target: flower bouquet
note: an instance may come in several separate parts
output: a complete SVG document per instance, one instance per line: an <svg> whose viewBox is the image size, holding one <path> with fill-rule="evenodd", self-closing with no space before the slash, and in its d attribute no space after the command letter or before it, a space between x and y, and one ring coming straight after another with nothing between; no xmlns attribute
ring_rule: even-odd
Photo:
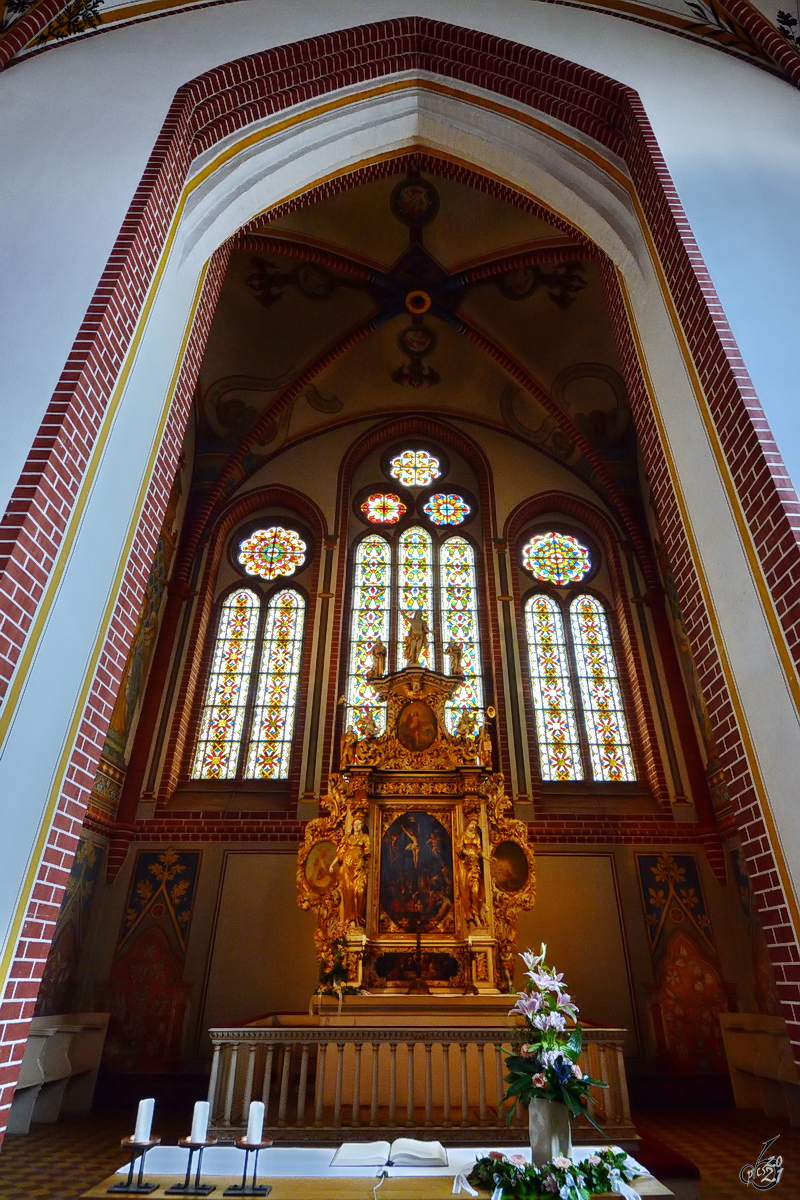
<svg viewBox="0 0 800 1200"><path fill-rule="evenodd" d="M532 1200L539 1197L557 1197L561 1200L587 1200L599 1193L612 1193L626 1197L639 1195L627 1186L635 1174L626 1165L626 1153L606 1147L578 1162L561 1156L540 1165L530 1164L523 1155L507 1155L495 1151L477 1161L468 1178L471 1184L490 1190L495 1197L512 1196L517 1200Z"/></svg>
<svg viewBox="0 0 800 1200"><path fill-rule="evenodd" d="M527 1026L524 1040L508 1053L505 1098L515 1100L507 1118L509 1125L519 1102L528 1108L532 1148L535 1161L544 1161L554 1154L568 1152L571 1146L569 1119L584 1115L605 1136L587 1110L590 1086L609 1086L584 1074L579 1064L582 1042L582 1030L575 1022L578 1010L562 982L563 976L546 965L546 947L543 943L539 956L528 950L521 955L526 967L526 990L520 993L510 1013L523 1018ZM567 1030L568 1022L573 1024L571 1031Z"/></svg>
<svg viewBox="0 0 800 1200"><path fill-rule="evenodd" d="M341 1005L342 996L357 994L359 988L348 983L349 974L346 960L347 946L347 938L342 934L332 939L320 965L320 983L317 994L324 996L331 996L338 997Z"/></svg>

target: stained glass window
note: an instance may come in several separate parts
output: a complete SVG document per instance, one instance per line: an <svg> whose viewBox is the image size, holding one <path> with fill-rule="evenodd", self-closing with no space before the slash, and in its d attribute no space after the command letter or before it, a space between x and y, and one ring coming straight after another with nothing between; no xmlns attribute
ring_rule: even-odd
<svg viewBox="0 0 800 1200"><path fill-rule="evenodd" d="M369 496L360 506L360 511L364 514L368 521L374 524L396 524L407 511L406 506L395 493L377 493Z"/></svg>
<svg viewBox="0 0 800 1200"><path fill-rule="evenodd" d="M435 525L440 526L450 525L455 526L462 524L470 513L470 507L461 495L437 493L432 495L423 507L423 511Z"/></svg>
<svg viewBox="0 0 800 1200"><path fill-rule="evenodd" d="M405 665L404 640L408 630L408 623L402 616L410 617L421 609L430 633L426 647L419 657L420 665L435 670L433 650L433 560L431 535L420 526L413 526L402 533L398 542L398 606L401 614L398 623L398 665Z"/></svg>
<svg viewBox="0 0 800 1200"><path fill-rule="evenodd" d="M226 598L222 606L202 714L192 773L194 779L228 779L236 776L253 660L260 606L258 596L248 588L240 588Z"/></svg>
<svg viewBox="0 0 800 1200"><path fill-rule="evenodd" d="M295 531L278 526L258 530L240 544L238 560L248 574L260 577L268 581L283 576L291 576L305 561L307 545Z"/></svg>
<svg viewBox="0 0 800 1200"><path fill-rule="evenodd" d="M391 459L390 464L390 475L404 487L426 487L441 475L441 465L439 460L424 450L405 450Z"/></svg>
<svg viewBox="0 0 800 1200"><path fill-rule="evenodd" d="M559 605L553 598L542 594L534 594L526 603L525 614L534 707L542 779L548 781L582 780L583 773L563 620Z"/></svg>
<svg viewBox="0 0 800 1200"><path fill-rule="evenodd" d="M474 549L464 537L455 536L447 539L440 547L440 576L442 644L447 660L447 647L454 642L461 648L461 671L466 680L446 705L446 719L449 730L454 733L463 709L471 710L475 718L474 729L478 726L483 700Z"/></svg>
<svg viewBox="0 0 800 1200"><path fill-rule="evenodd" d="M592 595L581 595L570 604L571 624L593 776L595 780L607 782L635 781L635 774L632 752L606 614L602 603Z"/></svg>
<svg viewBox="0 0 800 1200"><path fill-rule="evenodd" d="M382 731L385 727L385 705L379 705L368 682L372 664L371 652L376 639L380 638L388 650L390 634L389 618L391 602L391 549L385 539L377 534L372 534L360 541L356 556L353 597L349 670L347 683L345 724L359 727L359 718L369 706L372 710L376 725Z"/></svg>
<svg viewBox="0 0 800 1200"><path fill-rule="evenodd" d="M295 589L285 589L272 596L268 602L260 663L244 777L258 779L288 779L300 668L305 610L305 599Z"/></svg>
<svg viewBox="0 0 800 1200"><path fill-rule="evenodd" d="M557 586L564 586L570 583L580 582L591 571L591 561L588 549L577 538L555 532L549 532L533 536L522 549L522 564L537 580Z"/></svg>

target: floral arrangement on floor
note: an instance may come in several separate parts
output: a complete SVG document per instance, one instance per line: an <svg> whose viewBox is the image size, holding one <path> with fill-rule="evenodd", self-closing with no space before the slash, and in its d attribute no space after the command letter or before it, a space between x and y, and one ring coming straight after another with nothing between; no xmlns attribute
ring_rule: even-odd
<svg viewBox="0 0 800 1200"><path fill-rule="evenodd" d="M625 1186L635 1177L633 1171L626 1167L626 1153L609 1148L603 1148L580 1162L564 1157L558 1157L541 1166L532 1165L523 1155L516 1154L508 1156L496 1151L478 1160L467 1178L471 1184L490 1190L494 1196L513 1197L517 1200L532 1200L537 1197L557 1197L561 1200L588 1200L597 1193L612 1192L623 1196L636 1194Z"/></svg>
<svg viewBox="0 0 800 1200"><path fill-rule="evenodd" d="M509 1053L506 1060L508 1086L503 1099L515 1100L506 1118L509 1125L519 1102L526 1107L536 1098L564 1104L573 1118L583 1114L599 1131L603 1132L587 1111L590 1086L609 1086L585 1074L578 1064L582 1043L582 1028L576 1024L568 1034L567 1024L576 1020L578 1009L562 983L563 977L545 963L547 947L542 944L539 956L528 950L521 955L526 967L527 988L519 994L510 1014L522 1017L527 1025L527 1039Z"/></svg>

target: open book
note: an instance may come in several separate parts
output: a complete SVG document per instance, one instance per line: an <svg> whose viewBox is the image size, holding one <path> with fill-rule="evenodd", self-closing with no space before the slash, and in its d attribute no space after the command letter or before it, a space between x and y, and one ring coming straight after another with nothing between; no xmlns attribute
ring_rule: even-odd
<svg viewBox="0 0 800 1200"><path fill-rule="evenodd" d="M345 1143L336 1151L331 1162L332 1167L351 1166L355 1167L390 1166L448 1167L447 1151L439 1141L425 1141L408 1138L398 1138L391 1144L387 1141L379 1141L367 1143Z"/></svg>

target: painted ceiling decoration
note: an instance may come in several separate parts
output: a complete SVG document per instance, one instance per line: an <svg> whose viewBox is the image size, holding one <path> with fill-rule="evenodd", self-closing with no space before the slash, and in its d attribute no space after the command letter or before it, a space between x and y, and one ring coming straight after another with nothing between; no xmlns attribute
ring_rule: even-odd
<svg viewBox="0 0 800 1200"><path fill-rule="evenodd" d="M715 47L782 76L800 86L800 42L797 16L784 10L778 0L681 0L550 0L607 13L683 36ZM0 2L0 69L20 58L49 49L70 40L104 32L145 20L180 14L195 7L205 8L232 0L145 0L38 0L5 0L5 6Z"/></svg>

